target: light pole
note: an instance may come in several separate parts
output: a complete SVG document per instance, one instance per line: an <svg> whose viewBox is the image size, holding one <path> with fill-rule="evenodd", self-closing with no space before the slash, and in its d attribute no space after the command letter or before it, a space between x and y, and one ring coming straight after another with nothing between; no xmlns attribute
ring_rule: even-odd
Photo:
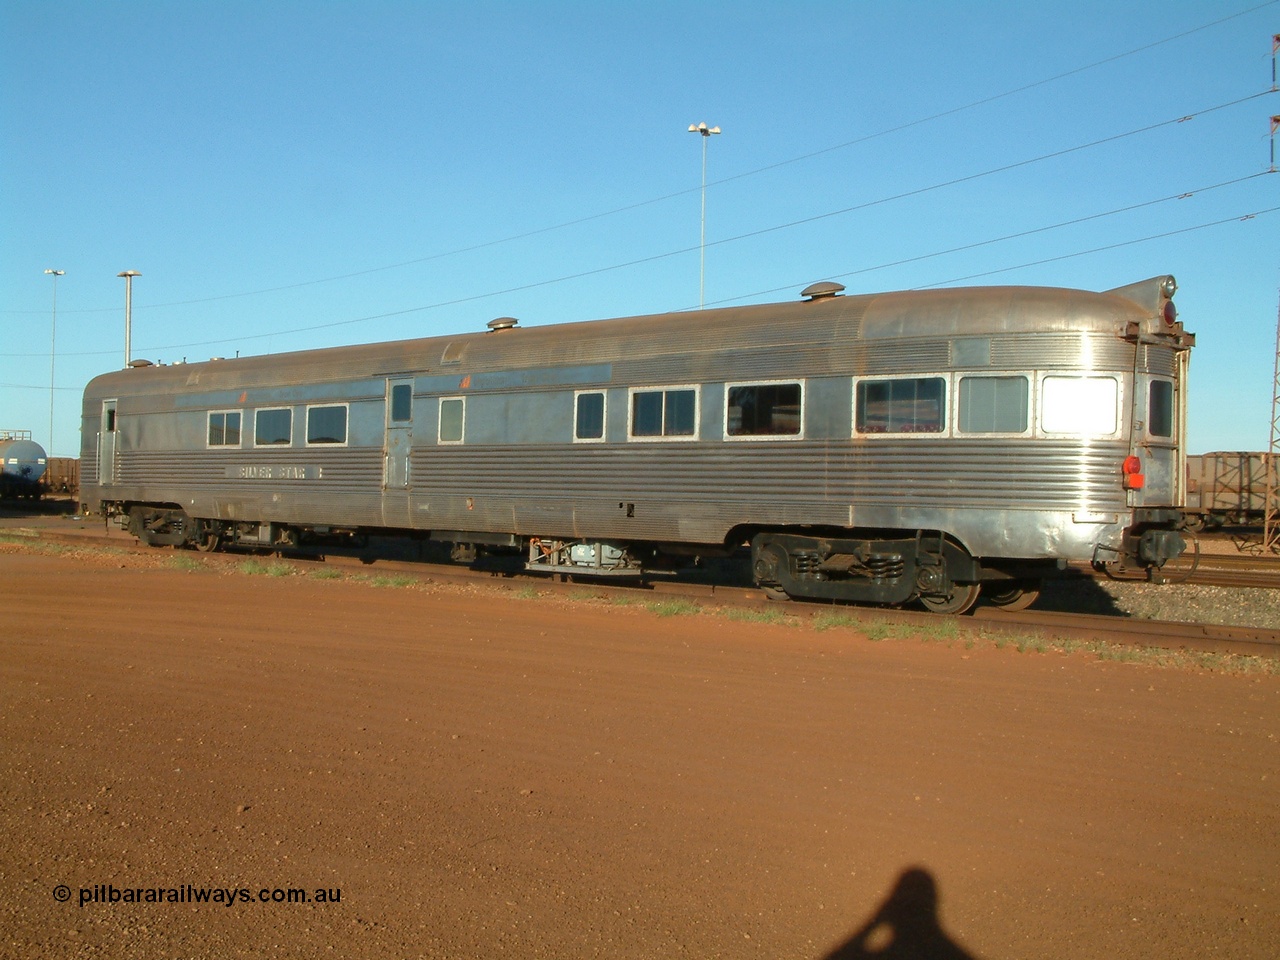
<svg viewBox="0 0 1280 960"><path fill-rule="evenodd" d="M44 273L53 277L53 295L51 333L50 386L50 417L48 441L49 445L47 452L48 456L54 456L54 410L55 388L56 334L57 279L65 274L65 270L45 269Z"/></svg>
<svg viewBox="0 0 1280 960"><path fill-rule="evenodd" d="M138 271L126 270L116 275L126 280L125 311L125 339L124 343L125 365L127 368L131 361L131 287L133 278L141 275Z"/></svg>
<svg viewBox="0 0 1280 960"><path fill-rule="evenodd" d="M718 126L709 128L705 121L695 125L691 124L687 131L700 134L702 139L702 170L701 193L701 229L700 252L700 309L704 307L705 297L705 221L706 199L706 171L707 141L712 134L721 134L721 130Z"/></svg>

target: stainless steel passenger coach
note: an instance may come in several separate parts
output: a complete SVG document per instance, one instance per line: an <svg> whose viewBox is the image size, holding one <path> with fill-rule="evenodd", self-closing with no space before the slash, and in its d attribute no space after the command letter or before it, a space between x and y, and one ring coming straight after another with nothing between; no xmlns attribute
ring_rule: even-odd
<svg viewBox="0 0 1280 960"><path fill-rule="evenodd" d="M1173 278L1165 276L1102 293L1057 288L989 287L847 296L837 283L814 284L795 302L527 328L503 317L481 333L168 366L139 365L95 378L84 391L82 509L111 517L150 544L291 546L309 537L391 531L451 542L458 558L483 550L520 550L534 569L602 576L640 573L654 561L752 546L754 578L770 594L898 604L917 599L933 610L964 611L984 589L993 602L1021 606L1035 597L1041 579L1073 560L1157 567L1183 551L1187 361L1194 339L1176 318Z"/></svg>

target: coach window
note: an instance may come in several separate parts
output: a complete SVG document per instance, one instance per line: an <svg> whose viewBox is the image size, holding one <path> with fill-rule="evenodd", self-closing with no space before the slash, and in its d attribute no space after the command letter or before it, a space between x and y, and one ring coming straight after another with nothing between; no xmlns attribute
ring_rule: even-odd
<svg viewBox="0 0 1280 960"><path fill-rule="evenodd" d="M208 416L208 447L226 446L239 447L241 435L241 413L237 411L225 411L221 412L210 412Z"/></svg>
<svg viewBox="0 0 1280 960"><path fill-rule="evenodd" d="M630 436L635 439L652 439L673 438L696 439L697 433L698 397L697 389L693 387L675 387L655 390L633 390L631 394L630 427Z"/></svg>
<svg viewBox="0 0 1280 960"><path fill-rule="evenodd" d="M1147 417L1147 425L1149 434L1154 437L1169 438L1173 436L1174 411L1173 401L1174 397L1173 383L1165 380L1153 380L1150 384Z"/></svg>
<svg viewBox="0 0 1280 960"><path fill-rule="evenodd" d="M732 438L757 437L797 437L801 435L802 415L802 389L800 383L763 383L757 384L727 385L727 395L725 433Z"/></svg>
<svg viewBox="0 0 1280 960"><path fill-rule="evenodd" d="M254 442L256 446L275 445L291 445L292 410L288 408L270 408L257 410L255 414L255 425Z"/></svg>
<svg viewBox="0 0 1280 960"><path fill-rule="evenodd" d="M347 441L347 430L348 408L346 404L336 405L312 406L307 408L307 433L306 444L311 445L345 445Z"/></svg>
<svg viewBox="0 0 1280 960"><path fill-rule="evenodd" d="M858 434L940 434L946 429L946 412L945 408L946 382L942 377L858 381L855 394L855 429Z"/></svg>
<svg viewBox="0 0 1280 960"><path fill-rule="evenodd" d="M1042 429L1047 433L1101 436L1112 436L1118 428L1118 409L1119 383L1114 377L1076 377L1046 376L1042 382L1040 406L1040 418Z"/></svg>
<svg viewBox="0 0 1280 960"><path fill-rule="evenodd" d="M1029 420L1029 379L1022 376L976 377L961 377L959 388L957 426L961 433L981 433L1020 434L1027 432Z"/></svg>
<svg viewBox="0 0 1280 960"><path fill-rule="evenodd" d="M600 391L583 391L575 394L575 425L574 440L580 442L602 441L605 437L605 393Z"/></svg>
<svg viewBox="0 0 1280 960"><path fill-rule="evenodd" d="M463 442L464 428L465 398L441 398L439 408L439 418L438 439L440 443L459 443Z"/></svg>

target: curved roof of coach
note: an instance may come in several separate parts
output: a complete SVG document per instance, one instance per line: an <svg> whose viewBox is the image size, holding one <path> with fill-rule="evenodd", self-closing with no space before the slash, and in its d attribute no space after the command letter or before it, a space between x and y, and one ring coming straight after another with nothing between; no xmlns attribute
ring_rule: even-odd
<svg viewBox="0 0 1280 960"><path fill-rule="evenodd" d="M977 334L1083 332L1104 333L1122 332L1128 322L1143 320L1150 313L1134 301L1114 293L1099 293L1065 288L1002 286L915 291L883 294L872 297L862 321L861 336L866 339L954 336Z"/></svg>
<svg viewBox="0 0 1280 960"><path fill-rule="evenodd" d="M1140 305L1120 295L1060 288L1006 286L958 288L828 297L806 300L459 334L183 364L146 366L110 372L91 380L85 395L107 397L117 392L146 393L218 389L297 382L549 366L636 357L636 351L657 355L754 345L766 331L770 342L942 337L1039 332L1114 332L1147 314ZM456 359L446 363L450 351Z"/></svg>

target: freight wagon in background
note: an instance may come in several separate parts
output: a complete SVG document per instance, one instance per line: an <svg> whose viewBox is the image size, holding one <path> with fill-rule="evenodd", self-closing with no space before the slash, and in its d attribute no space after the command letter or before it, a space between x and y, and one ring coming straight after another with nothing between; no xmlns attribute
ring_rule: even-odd
<svg viewBox="0 0 1280 960"><path fill-rule="evenodd" d="M1263 524L1266 507L1268 453L1252 452L1214 452L1187 456L1187 504L1189 509L1200 512L1205 529L1217 529L1227 526L1250 526Z"/></svg>
<svg viewBox="0 0 1280 960"><path fill-rule="evenodd" d="M1041 582L1073 561L1155 568L1183 552L1187 365L1194 338L1176 317L1173 277L1161 276L1104 292L1036 287L976 287L845 296L839 283L816 283L791 302L523 328L509 317L491 321L489 332L166 366L141 363L95 378L84 390L81 509L113 518L150 545L291 547L310 538L392 532L450 543L458 560L486 551L518 551L531 569L560 575L637 576L682 558L728 554L749 543L755 580L768 595L893 604L917 601L936 612L963 612L984 592L991 602L1019 608L1035 599Z"/></svg>
<svg viewBox="0 0 1280 960"><path fill-rule="evenodd" d="M67 457L48 457L46 470L42 482L45 495L67 495L78 498L79 488L79 459Z"/></svg>

